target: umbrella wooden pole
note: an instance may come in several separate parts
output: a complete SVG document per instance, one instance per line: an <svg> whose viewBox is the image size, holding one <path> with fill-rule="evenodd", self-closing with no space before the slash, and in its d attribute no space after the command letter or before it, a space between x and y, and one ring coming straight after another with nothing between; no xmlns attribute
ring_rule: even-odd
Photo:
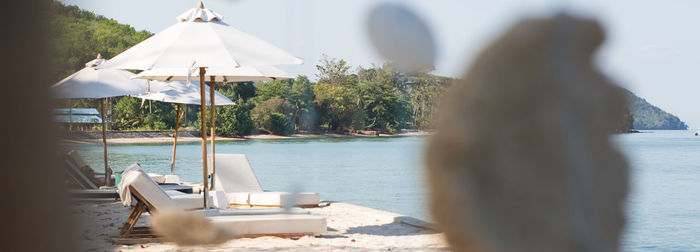
<svg viewBox="0 0 700 252"><path fill-rule="evenodd" d="M177 140L178 136L178 132L180 116L180 112L181 104L177 104L176 111L176 120L174 138L173 149L172 153L171 170L171 175L174 175L174 168L176 153Z"/></svg>
<svg viewBox="0 0 700 252"><path fill-rule="evenodd" d="M105 185L106 187L110 186L111 175L109 171L108 164L107 152L106 131L106 130L105 109L104 111L105 103L105 98L103 98L99 101L101 101L101 105L102 127L103 149L104 164L105 172Z"/></svg>
<svg viewBox="0 0 700 252"><path fill-rule="evenodd" d="M211 184L210 188L213 189L214 187L214 176L216 171L215 166L215 82L215 77L210 75L210 104L211 130L211 152L212 156L211 165L212 170L211 175Z"/></svg>
<svg viewBox="0 0 700 252"><path fill-rule="evenodd" d="M203 169L203 205L205 210L208 209L208 178L207 155L206 127L206 111L205 88L205 75L206 71L204 67L199 67L200 85L200 108L201 136L202 140L201 145L202 145Z"/></svg>
<svg viewBox="0 0 700 252"><path fill-rule="evenodd" d="M69 131L72 131L72 100L70 99L68 99L69 113Z"/></svg>

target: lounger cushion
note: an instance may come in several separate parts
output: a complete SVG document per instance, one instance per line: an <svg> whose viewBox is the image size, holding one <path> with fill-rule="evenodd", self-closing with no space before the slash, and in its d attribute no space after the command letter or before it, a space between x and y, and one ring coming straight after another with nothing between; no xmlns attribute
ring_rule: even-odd
<svg viewBox="0 0 700 252"><path fill-rule="evenodd" d="M263 191L245 155L241 154L217 154L216 158L215 189L229 193L234 192L261 192Z"/></svg>
<svg viewBox="0 0 700 252"><path fill-rule="evenodd" d="M181 195L172 195L171 198L178 206L185 210L202 209L203 209L203 195L199 194L183 194ZM210 206L213 201L213 198L210 194L209 198Z"/></svg>
<svg viewBox="0 0 700 252"><path fill-rule="evenodd" d="M292 194L285 192L264 192L258 181L246 156L242 154L217 154L216 159L215 189L226 192L226 197L230 204L241 205L274 206L279 206L284 205L289 201L294 200L297 206L301 205L306 206L320 204L320 196L316 193L309 192L297 194L293 199Z"/></svg>
<svg viewBox="0 0 700 252"><path fill-rule="evenodd" d="M277 206L281 206L289 204L294 204L295 206L299 206L318 205L320 202L320 198L319 194L311 192L305 192L297 193L295 196L288 192L252 192L250 195L250 205L262 205Z"/></svg>
<svg viewBox="0 0 700 252"><path fill-rule="evenodd" d="M175 190L167 190L165 191L170 197L174 196L181 195L187 195L189 194L185 193Z"/></svg>
<svg viewBox="0 0 700 252"><path fill-rule="evenodd" d="M310 214L310 211L300 208L294 207L289 209L285 208L259 208L225 209L213 209L205 210L201 209L189 211L191 213L197 214L208 217L215 216L241 215L259 215L282 214Z"/></svg>
<svg viewBox="0 0 700 252"><path fill-rule="evenodd" d="M168 209L181 209L176 202L171 199L167 193L163 190L149 177L143 172L136 170L130 171L123 174L123 180L126 180L129 185L146 199L155 209L150 209L156 211L162 211Z"/></svg>
<svg viewBox="0 0 700 252"><path fill-rule="evenodd" d="M308 215L247 215L221 216L207 217L219 229L230 232L237 235L255 235L278 234L317 234L326 232L326 221L323 217Z"/></svg>
<svg viewBox="0 0 700 252"><path fill-rule="evenodd" d="M229 204L225 194L223 191L218 191L214 190L209 192L212 199L211 201L214 208L223 208L221 209L229 208Z"/></svg>
<svg viewBox="0 0 700 252"><path fill-rule="evenodd" d="M238 192L240 193L227 193L226 196L230 204L239 205L268 206L283 206L294 200L293 204L296 206L303 206L318 205L320 202L320 197L317 193L309 192L305 192L299 193L292 197L292 194L287 192L258 192L244 193Z"/></svg>
<svg viewBox="0 0 700 252"><path fill-rule="evenodd" d="M90 167L78 153L74 150L70 150L66 155L71 159L78 168L82 168L87 167L91 169L92 170Z"/></svg>
<svg viewBox="0 0 700 252"><path fill-rule="evenodd" d="M250 193L248 192L234 192L232 193L226 193L226 198L229 204L240 205L249 205L249 199Z"/></svg>
<svg viewBox="0 0 700 252"><path fill-rule="evenodd" d="M289 209L281 208L255 208L233 209L217 209L218 213L217 215L225 216L230 215L251 215L274 214L310 214L310 212L301 208L294 207Z"/></svg>
<svg viewBox="0 0 700 252"><path fill-rule="evenodd" d="M165 183L165 176L161 175L162 174L152 173L147 173L148 176L156 182L156 183L161 184Z"/></svg>
<svg viewBox="0 0 700 252"><path fill-rule="evenodd" d="M117 186L117 192L118 192L122 202L126 206L130 206L132 203L132 196L129 187L136 175L136 174L131 172L136 172L143 171L138 163L134 163L123 170L122 174L122 178L120 182Z"/></svg>

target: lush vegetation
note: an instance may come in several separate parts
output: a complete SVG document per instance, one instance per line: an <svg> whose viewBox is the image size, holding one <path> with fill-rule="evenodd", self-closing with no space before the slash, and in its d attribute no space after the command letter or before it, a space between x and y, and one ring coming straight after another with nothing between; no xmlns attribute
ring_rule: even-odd
<svg viewBox="0 0 700 252"><path fill-rule="evenodd" d="M647 102L646 100L639 97L628 91L626 91L629 101L629 105L633 118L634 123L633 124L635 129L642 130L656 129L675 130L684 130L688 128L688 126L676 116L665 111Z"/></svg>
<svg viewBox="0 0 700 252"><path fill-rule="evenodd" d="M345 61L324 57L317 67L319 71L317 83L304 76L300 76L292 80L274 81L256 84L250 83L239 83L217 84L215 89L237 102L235 106L217 107L217 134L226 135L247 135L257 131L270 134L287 135L297 132L351 132L361 130L369 130L388 133L393 133L405 128L420 129L430 128L436 112L436 104L443 89L449 84L451 79L429 75L405 75L395 71L388 65L365 68L359 67L354 71Z"/></svg>
<svg viewBox="0 0 700 252"><path fill-rule="evenodd" d="M320 131L347 132L361 130L371 130L390 133L405 128L429 129L436 112L435 106L444 87L450 83L450 79L426 74L407 75L398 72L390 65L375 66L367 68L349 66L345 61L325 56L317 66L317 83L304 76L300 76L295 79L262 83L217 83L216 89L236 102L235 106L216 107L216 134L235 136L248 135L257 132L284 135L300 132L316 132ZM146 31L137 31L131 27L73 6L66 6L59 2L53 2L52 7L51 35L54 52L51 73L57 81L82 68L100 52L105 59L112 57L152 35ZM112 130L165 130L175 128L175 106L171 104L144 101L129 97L109 98L106 103L106 112ZM195 130L199 127L199 106L184 106L182 125ZM74 107L98 107L97 100L79 99L69 104ZM60 106L69 106L68 101L62 101Z"/></svg>
<svg viewBox="0 0 700 252"><path fill-rule="evenodd" d="M110 58L153 35L146 31L137 31L131 26L119 23L112 19L82 10L75 6L66 6L59 2L54 1L51 6L51 21L49 25L49 35L52 39L51 43L53 55L49 58L51 67L50 72L57 80L67 76L84 67L85 63L95 58L99 52L105 58Z"/></svg>
<svg viewBox="0 0 700 252"><path fill-rule="evenodd" d="M258 83L217 83L216 89L234 101L237 105L216 107L216 134L231 136L243 136L258 132L281 135L286 135L298 132L349 132L363 130L392 133L402 129L431 129L437 112L436 105L445 87L451 83L451 79L427 74L407 74L401 73L388 64L366 68L349 66L346 61L325 56L317 65L316 83L304 75L291 80ZM75 7L53 2L52 7L51 35L54 54L50 59L54 68L50 70L55 82L78 70L100 53L106 58L110 58L152 35L146 31L137 31L129 26ZM175 106L171 104L144 101L129 97L107 98L106 112L111 130L164 130L173 129L175 125ZM632 121L636 129L686 129L686 125L677 118L629 93L631 104L631 115L621 120L621 131L627 131ZM199 105L183 106L181 126L193 130L199 128ZM97 100L81 99L70 102L72 107L99 107ZM58 106L69 106L67 100Z"/></svg>

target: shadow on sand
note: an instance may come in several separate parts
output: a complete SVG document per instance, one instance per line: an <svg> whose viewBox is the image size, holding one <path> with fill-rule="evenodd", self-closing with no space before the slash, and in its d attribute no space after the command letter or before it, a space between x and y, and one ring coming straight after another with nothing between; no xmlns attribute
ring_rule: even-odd
<svg viewBox="0 0 700 252"><path fill-rule="evenodd" d="M387 236L397 236L423 234L433 234L438 232L435 225L418 219L406 216L398 216L400 217L395 217L393 222L388 224L376 225L362 226L349 228L345 234L363 234Z"/></svg>

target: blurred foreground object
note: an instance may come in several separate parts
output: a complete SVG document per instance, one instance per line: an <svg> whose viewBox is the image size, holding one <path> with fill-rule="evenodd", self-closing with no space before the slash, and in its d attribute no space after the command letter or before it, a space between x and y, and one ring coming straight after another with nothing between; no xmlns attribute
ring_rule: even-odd
<svg viewBox="0 0 700 252"><path fill-rule="evenodd" d="M435 46L432 34L430 30L423 20L410 10L398 4L382 4L373 9L368 19L368 32L373 43L380 54L398 66L402 71L409 72L428 72L434 70L435 50Z"/></svg>
<svg viewBox="0 0 700 252"><path fill-rule="evenodd" d="M163 237L165 241L176 243L179 246L185 246L218 245L236 237L225 230L219 229L205 218L198 215L182 211L168 210L153 216L151 221L151 225L156 233Z"/></svg>
<svg viewBox="0 0 700 252"><path fill-rule="evenodd" d="M616 128L625 111L625 99L620 90L592 66L592 55L605 39L601 25L592 20L561 15L553 18L523 20L512 27L483 50L462 80L457 80L442 104L437 130L427 148L427 164L432 196L432 213L447 235L450 243L456 251L617 251L624 222L623 205L627 189L627 164L621 155L609 142L610 135Z"/></svg>
<svg viewBox="0 0 700 252"><path fill-rule="evenodd" d="M4 218L1 226L0 251L75 251L76 238L71 236L75 223L68 220L63 183L63 172L56 157L56 136L51 114L51 99L48 88L50 82L46 75L50 60L41 60L49 55L46 35L49 1L9 1L3 3L3 9L8 11L2 15L0 24L6 34L0 42L3 61L1 70L5 81L0 87L0 105L3 109L5 120L1 123L0 130L3 134L3 147L0 153L0 166L3 172L0 188L3 193L2 214Z"/></svg>

